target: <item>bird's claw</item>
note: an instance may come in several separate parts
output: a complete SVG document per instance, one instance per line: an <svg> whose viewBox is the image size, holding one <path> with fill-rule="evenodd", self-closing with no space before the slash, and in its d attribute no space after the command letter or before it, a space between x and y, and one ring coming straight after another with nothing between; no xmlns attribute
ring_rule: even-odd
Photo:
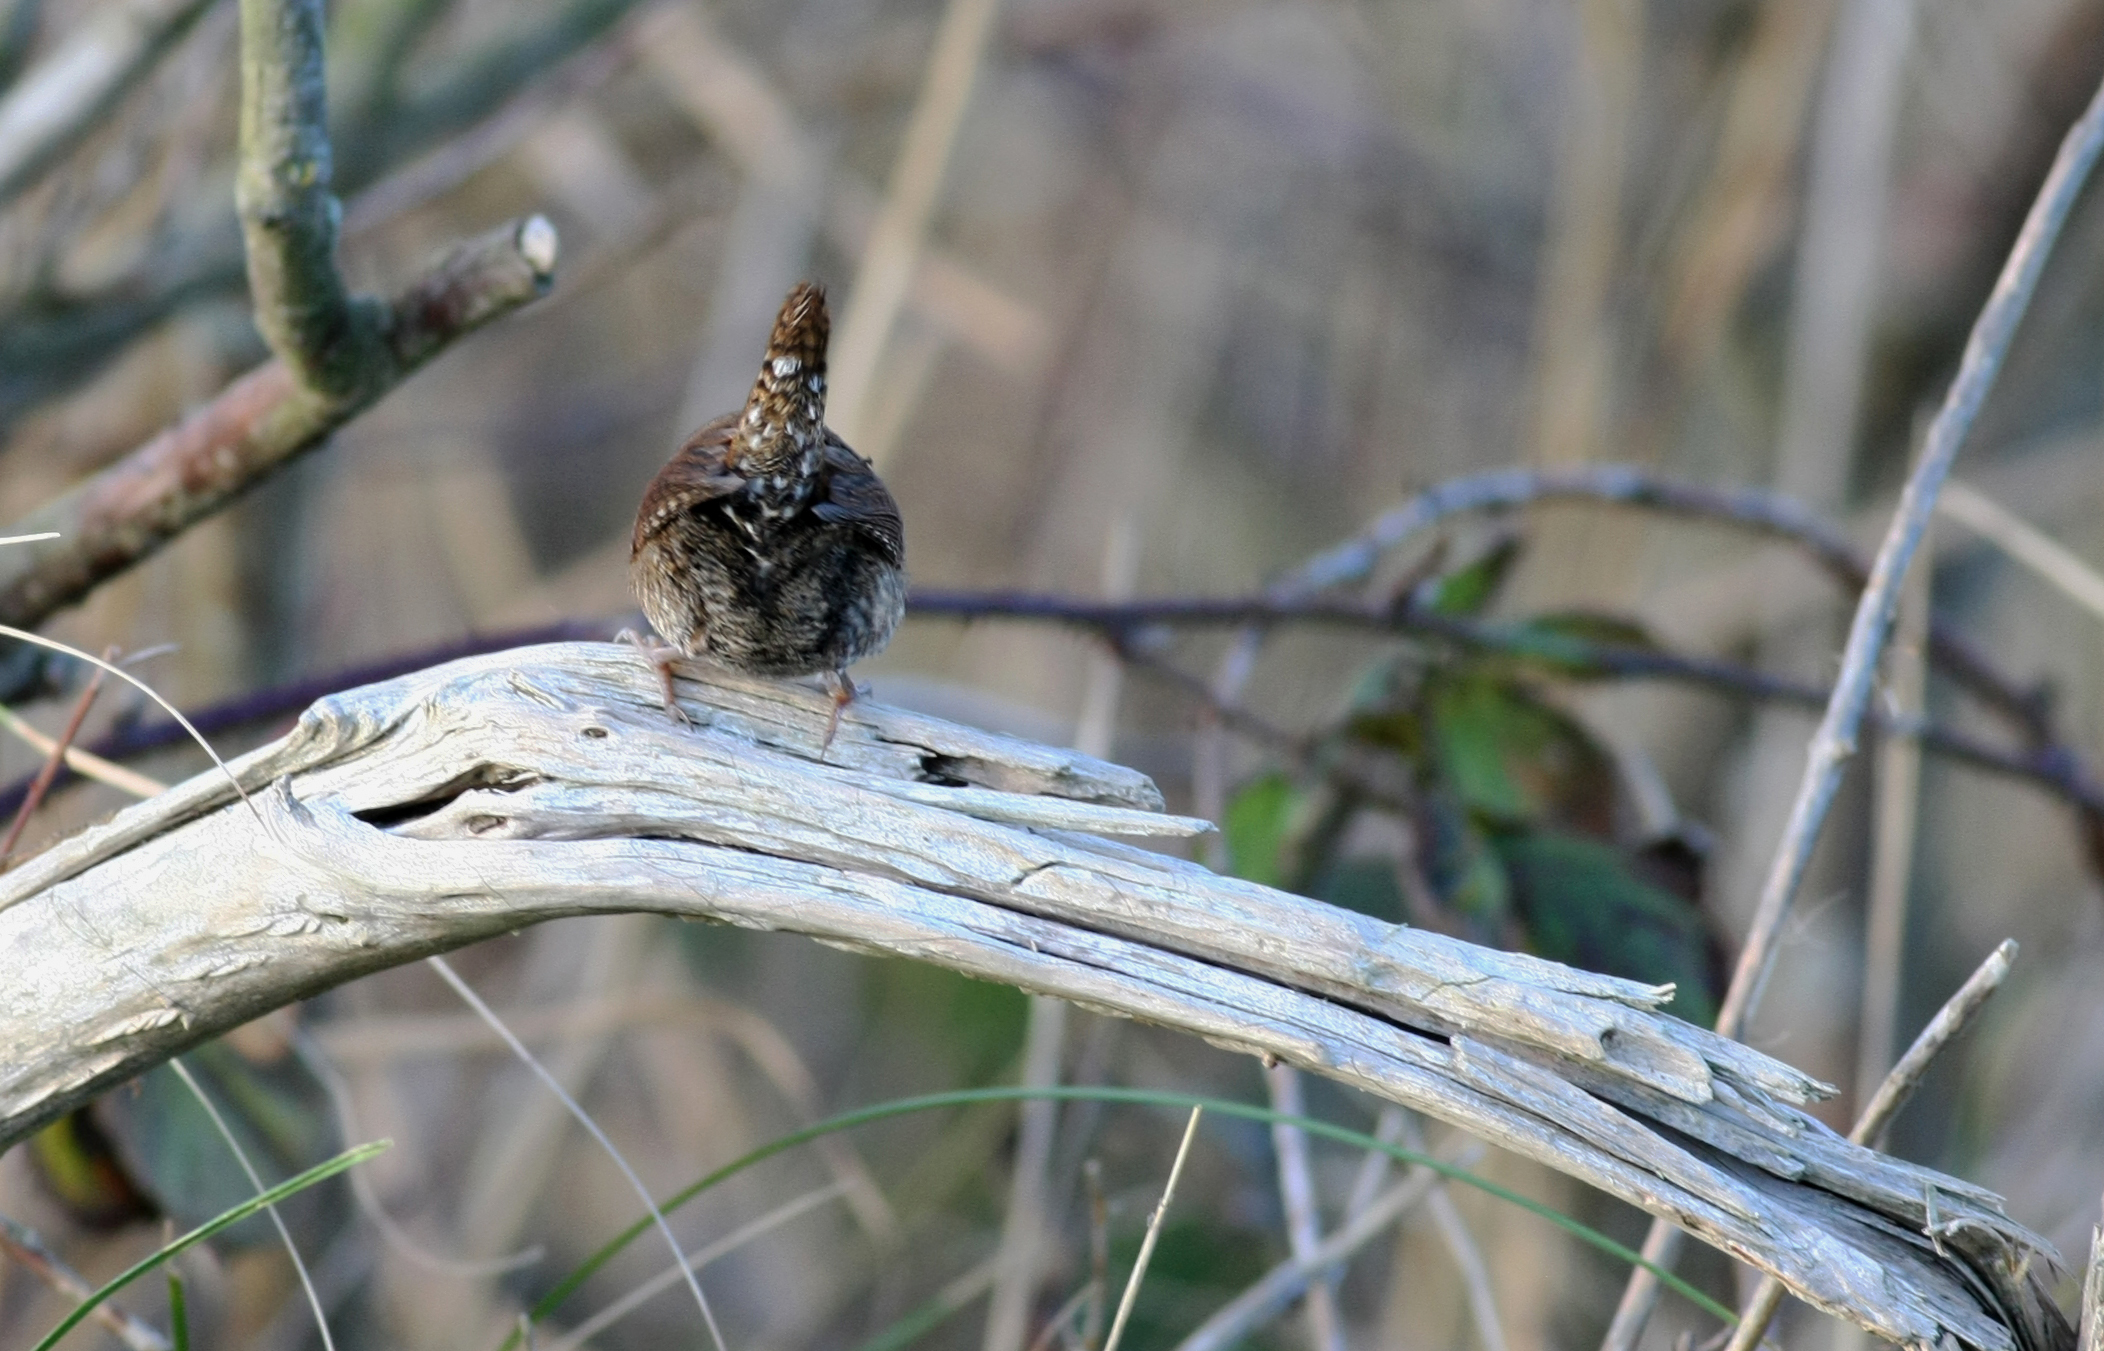
<svg viewBox="0 0 2104 1351"><path fill-rule="evenodd" d="M614 637L614 642L632 645L651 663L659 678L663 705L666 711L688 727L694 726L694 720L677 701L675 688L673 663L683 654L678 648L656 641L630 628L623 628Z"/></svg>
<svg viewBox="0 0 2104 1351"><path fill-rule="evenodd" d="M832 704L827 729L820 748L819 761L823 763L839 729L843 709L862 693L845 672L830 673L825 679L832 693Z"/></svg>

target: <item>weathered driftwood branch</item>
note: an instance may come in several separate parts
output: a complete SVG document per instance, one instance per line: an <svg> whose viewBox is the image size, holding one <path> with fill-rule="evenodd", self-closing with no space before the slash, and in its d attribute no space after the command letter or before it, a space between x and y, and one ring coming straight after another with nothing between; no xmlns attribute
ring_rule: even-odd
<svg viewBox="0 0 2104 1351"><path fill-rule="evenodd" d="M640 910L795 932L864 951L916 958L1291 1062L1447 1120L1652 1211L1784 1281L1800 1298L1899 1342L2063 1349L2074 1336L2045 1293L2055 1262L1988 1192L1843 1141L1800 1109L1827 1090L1796 1070L1657 1011L1664 991L1411 930L1207 872L1199 866L1099 837L1189 833L1142 775L1080 756L871 705L852 705L826 764L815 758L828 704L819 690L698 670L682 687L697 728L667 718L647 662L620 645L566 644L480 656L321 700L288 737L234 762L254 809L211 773L128 810L0 878L0 951L35 955L0 988L0 1148L77 1103L262 1012L371 971L560 916Z"/></svg>

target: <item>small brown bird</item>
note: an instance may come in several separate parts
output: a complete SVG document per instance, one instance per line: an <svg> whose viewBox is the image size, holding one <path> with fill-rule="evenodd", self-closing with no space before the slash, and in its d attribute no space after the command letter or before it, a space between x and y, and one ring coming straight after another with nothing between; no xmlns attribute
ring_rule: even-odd
<svg viewBox="0 0 2104 1351"><path fill-rule="evenodd" d="M631 585L651 625L675 648L736 670L769 675L826 674L836 700L824 743L830 746L842 707L856 695L846 667L885 648L904 610L903 527L897 506L874 469L823 424L829 319L822 289L807 282L791 290L774 323L757 380L742 410L709 423L692 435L651 483L640 506L632 540ZM674 711L669 660L658 661L668 708Z"/></svg>

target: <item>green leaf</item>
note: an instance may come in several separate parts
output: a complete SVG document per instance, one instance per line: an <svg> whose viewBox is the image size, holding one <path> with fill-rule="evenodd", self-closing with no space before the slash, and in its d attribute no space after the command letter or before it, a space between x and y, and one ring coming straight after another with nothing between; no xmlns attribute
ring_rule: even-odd
<svg viewBox="0 0 2104 1351"><path fill-rule="evenodd" d="M391 1147L392 1141L383 1140L357 1146L245 1201L160 1248L96 1290L39 1342L31 1351L51 1351L64 1336L125 1287L183 1251Z"/></svg>
<svg viewBox="0 0 2104 1351"><path fill-rule="evenodd" d="M1539 955L1582 968L1654 984L1674 983L1678 992L1668 1011L1706 1027L1714 1018L1716 988L1707 923L1697 907L1636 877L1619 851L1603 842L1561 832L1535 830L1493 834L1493 845L1510 881L1513 907L1526 932L1528 949Z"/></svg>
<svg viewBox="0 0 2104 1351"><path fill-rule="evenodd" d="M1517 646L1512 656L1557 675L1575 678L1597 677L1607 674L1599 658L1599 649L1658 651L1660 646L1640 623L1625 618L1585 612L1563 612L1537 615L1510 627L1507 633Z"/></svg>
<svg viewBox="0 0 2104 1351"><path fill-rule="evenodd" d="M1471 813L1490 824L1509 827L1547 822L1599 833L1610 828L1615 781L1612 760L1581 723L1538 698L1526 684L1496 670L1472 669L1445 676L1428 686L1427 698L1439 779Z"/></svg>
<svg viewBox="0 0 2104 1351"><path fill-rule="evenodd" d="M1478 559L1439 578L1432 583L1426 608L1438 615L1456 618L1471 617L1480 613L1494 601L1521 553L1521 544L1517 538L1507 537Z"/></svg>
<svg viewBox="0 0 2104 1351"><path fill-rule="evenodd" d="M1285 868L1283 853L1304 794L1284 773L1270 773L1249 782L1232 797L1224 811L1223 832L1231 875L1275 888L1282 885Z"/></svg>

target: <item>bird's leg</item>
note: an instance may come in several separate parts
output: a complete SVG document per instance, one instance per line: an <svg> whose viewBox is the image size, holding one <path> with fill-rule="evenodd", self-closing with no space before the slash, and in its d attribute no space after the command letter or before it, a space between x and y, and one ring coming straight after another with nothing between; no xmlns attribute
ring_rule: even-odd
<svg viewBox="0 0 2104 1351"><path fill-rule="evenodd" d="M819 759L823 761L838 731L843 708L857 697L859 691L844 669L826 675L824 679L832 694L832 706L826 733L822 743Z"/></svg>
<svg viewBox="0 0 2104 1351"><path fill-rule="evenodd" d="M638 633L632 629L624 628L615 635L615 641L635 646L641 655L650 660L659 678L663 703L666 711L688 726L693 726L692 720L676 700L673 664L683 653L678 648Z"/></svg>

